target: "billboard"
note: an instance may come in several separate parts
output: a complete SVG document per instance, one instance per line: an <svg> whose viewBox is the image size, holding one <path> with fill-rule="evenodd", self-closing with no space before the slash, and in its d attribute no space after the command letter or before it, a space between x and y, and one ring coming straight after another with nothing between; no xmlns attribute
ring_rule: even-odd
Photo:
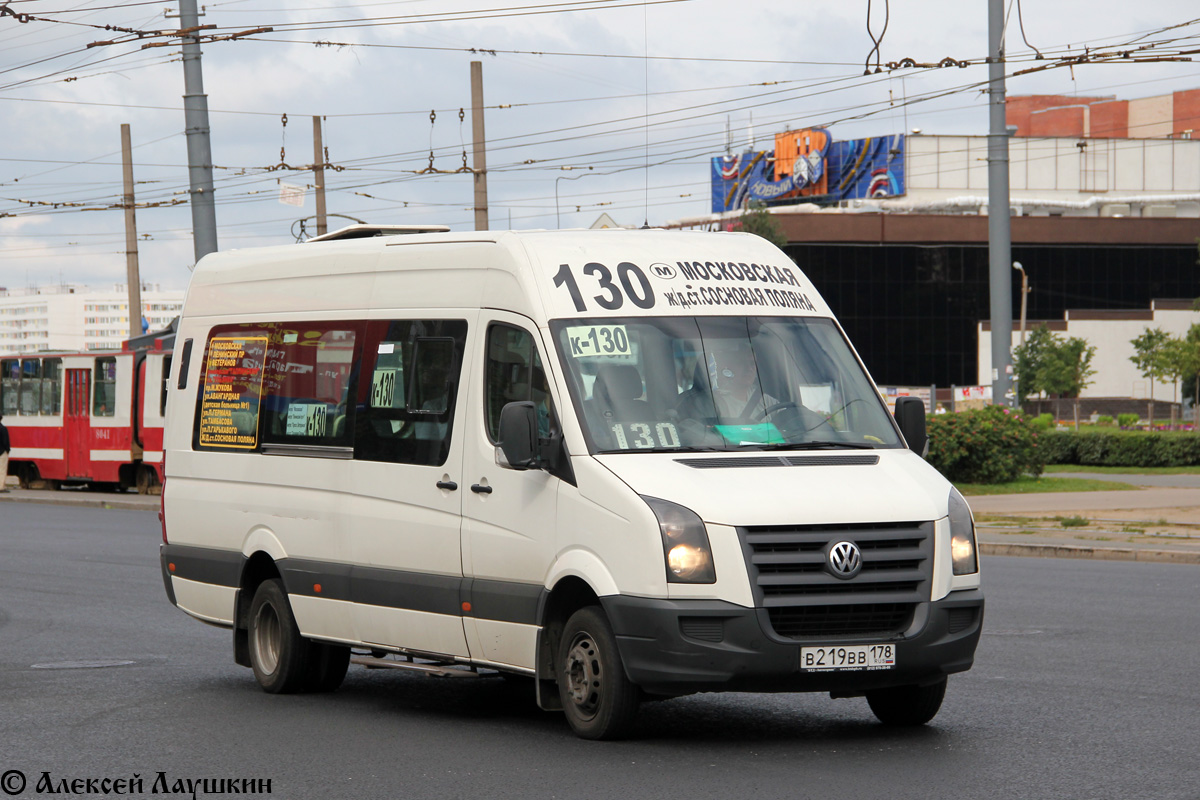
<svg viewBox="0 0 1200 800"><path fill-rule="evenodd" d="M835 142L825 129L814 128L777 134L773 151L751 151L712 158L711 168L711 206L714 213L739 209L754 201L770 203L791 199L800 202L809 197L813 202L831 203L843 200L899 196L905 194L905 134Z"/></svg>

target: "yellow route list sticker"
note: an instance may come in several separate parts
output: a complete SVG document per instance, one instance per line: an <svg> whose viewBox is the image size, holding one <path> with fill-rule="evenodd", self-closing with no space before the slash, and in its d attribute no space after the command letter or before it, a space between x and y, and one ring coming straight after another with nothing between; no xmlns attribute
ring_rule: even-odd
<svg viewBox="0 0 1200 800"><path fill-rule="evenodd" d="M210 341L201 403L199 425L199 445L205 446L246 449L257 448L257 433L268 338L263 336L248 337L215 337Z"/></svg>

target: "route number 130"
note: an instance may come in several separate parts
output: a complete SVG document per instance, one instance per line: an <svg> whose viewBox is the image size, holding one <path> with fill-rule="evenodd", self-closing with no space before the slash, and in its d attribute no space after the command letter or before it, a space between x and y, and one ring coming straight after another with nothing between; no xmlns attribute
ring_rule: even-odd
<svg viewBox="0 0 1200 800"><path fill-rule="evenodd" d="M624 304L626 298L639 309L654 308L655 300L653 289L647 277L638 266L629 262L619 262L616 271L616 280L620 285L615 284L613 273L605 265L591 261L582 268L582 273L593 278L601 292L592 298L602 309L613 311L620 309ZM555 287L566 287L577 312L585 312L587 307L575 275L568 264L562 264L553 279Z"/></svg>

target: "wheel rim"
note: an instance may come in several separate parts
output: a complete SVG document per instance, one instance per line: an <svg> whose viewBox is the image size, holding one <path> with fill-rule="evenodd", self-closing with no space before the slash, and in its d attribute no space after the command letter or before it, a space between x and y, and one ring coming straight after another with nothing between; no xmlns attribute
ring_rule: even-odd
<svg viewBox="0 0 1200 800"><path fill-rule="evenodd" d="M279 662L279 655L281 644L281 631L279 619L273 606L266 602L259 610L254 623L254 632L253 641L256 660L265 675L274 673Z"/></svg>
<svg viewBox="0 0 1200 800"><path fill-rule="evenodd" d="M564 668L568 697L576 710L583 718L594 716L600 706L603 696L603 683L604 677L600 660L600 651L593 636L585 632L578 632L572 641L567 653Z"/></svg>

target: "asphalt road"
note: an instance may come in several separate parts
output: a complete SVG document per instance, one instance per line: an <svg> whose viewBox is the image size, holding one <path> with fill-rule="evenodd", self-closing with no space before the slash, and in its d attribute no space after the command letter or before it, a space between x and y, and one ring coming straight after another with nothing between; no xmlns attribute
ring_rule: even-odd
<svg viewBox="0 0 1200 800"><path fill-rule="evenodd" d="M3 789L16 786L13 769L24 774L27 788L15 796L32 797L44 771L55 780L141 778L147 796L161 771L171 786L186 778L270 778L273 797L288 798L720 798L1098 798L1200 798L1197 680L1200 661L1200 571L1189 565L984 557L987 618L975 670L952 678L942 712L927 728L898 732L877 725L863 700L834 700L818 695L703 695L644 706L635 741L593 744L573 738L561 716L539 711L526 688L497 679L452 681L353 668L342 690L330 696L268 696L257 688L249 671L232 664L228 632L191 620L166 601L157 564L158 525L153 512L6 503L0 506L0 770Z"/></svg>

